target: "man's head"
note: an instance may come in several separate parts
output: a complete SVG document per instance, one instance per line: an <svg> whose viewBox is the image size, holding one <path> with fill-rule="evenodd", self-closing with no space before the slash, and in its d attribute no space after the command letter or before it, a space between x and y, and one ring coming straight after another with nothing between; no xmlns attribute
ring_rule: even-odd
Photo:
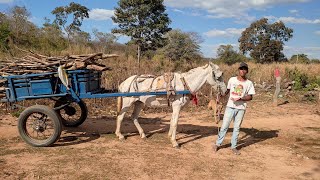
<svg viewBox="0 0 320 180"><path fill-rule="evenodd" d="M245 62L241 62L238 69L239 69L239 74L241 77L245 77L248 72L248 66Z"/></svg>

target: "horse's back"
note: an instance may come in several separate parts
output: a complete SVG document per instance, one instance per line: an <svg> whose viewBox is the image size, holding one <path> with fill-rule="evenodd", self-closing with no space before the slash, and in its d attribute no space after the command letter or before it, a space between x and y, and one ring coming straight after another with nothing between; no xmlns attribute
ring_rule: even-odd
<svg viewBox="0 0 320 180"><path fill-rule="evenodd" d="M120 84L118 90L119 88L119 92L129 92L130 88L130 85L131 87L133 81L136 77L138 75L135 75L131 76L125 80Z"/></svg>

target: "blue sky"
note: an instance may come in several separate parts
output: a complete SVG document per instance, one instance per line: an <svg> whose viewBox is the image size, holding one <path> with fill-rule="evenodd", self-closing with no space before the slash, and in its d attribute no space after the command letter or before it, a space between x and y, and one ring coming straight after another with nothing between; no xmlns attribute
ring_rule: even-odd
<svg viewBox="0 0 320 180"><path fill-rule="evenodd" d="M170 27L174 29L180 29L186 32L196 32L200 34L205 41L201 44L201 51L205 57L215 57L217 48L223 44L232 44L238 51L238 40L242 31L254 21L266 16L270 23L281 20L289 27L294 29L293 38L286 42L284 50L285 55L290 58L292 54L302 53L307 54L309 58L320 58L320 0L164 0L170 18L172 22ZM90 9L90 19L83 21L82 30L91 33L93 28L103 32L109 32L117 26L110 18L113 14L113 10L117 5L117 0L78 0L73 2L79 3ZM66 0L6 0L0 0L0 12L6 12L15 5L24 6L31 12L30 20L39 26L43 25L45 16L53 21L54 17L51 15L51 11L58 6L66 6L72 1ZM127 41L129 37L121 37L118 41L122 43Z"/></svg>

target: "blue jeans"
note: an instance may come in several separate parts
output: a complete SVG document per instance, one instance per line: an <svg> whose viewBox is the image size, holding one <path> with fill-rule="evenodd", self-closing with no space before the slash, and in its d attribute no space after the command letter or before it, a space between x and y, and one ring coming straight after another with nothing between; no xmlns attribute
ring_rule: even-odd
<svg viewBox="0 0 320 180"><path fill-rule="evenodd" d="M241 109L237 109L229 107L226 107L226 109L224 115L223 122L220 131L218 135L218 138L216 142L216 145L219 146L221 145L225 137L227 131L232 120L233 118L234 120L234 127L231 142L231 148L236 148L237 144L238 137L240 129L240 126L242 122L245 112L245 110Z"/></svg>

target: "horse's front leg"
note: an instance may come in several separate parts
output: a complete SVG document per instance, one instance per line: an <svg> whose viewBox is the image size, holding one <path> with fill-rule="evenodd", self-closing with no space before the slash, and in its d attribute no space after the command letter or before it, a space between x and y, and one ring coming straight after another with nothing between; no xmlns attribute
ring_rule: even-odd
<svg viewBox="0 0 320 180"><path fill-rule="evenodd" d="M169 133L170 133L170 130L172 134L171 137L171 142L174 148L179 148L179 145L176 140L176 136L178 121L179 115L181 108L180 104L177 104L173 103L172 106L173 111L172 115L172 119L171 120Z"/></svg>
<svg viewBox="0 0 320 180"><path fill-rule="evenodd" d="M144 139L146 138L146 136L143 130L138 121L139 114L141 110L143 107L143 103L140 101L136 101L138 102L135 102L134 106L134 110L132 114L132 117L131 117L134 123L134 124L138 130L141 138Z"/></svg>
<svg viewBox="0 0 320 180"><path fill-rule="evenodd" d="M118 116L117 117L116 131L115 132L116 136L120 139L118 140L124 140L124 136L122 135L120 130L121 128L121 124L125 115L126 112L128 111L129 107L123 107L120 112Z"/></svg>

